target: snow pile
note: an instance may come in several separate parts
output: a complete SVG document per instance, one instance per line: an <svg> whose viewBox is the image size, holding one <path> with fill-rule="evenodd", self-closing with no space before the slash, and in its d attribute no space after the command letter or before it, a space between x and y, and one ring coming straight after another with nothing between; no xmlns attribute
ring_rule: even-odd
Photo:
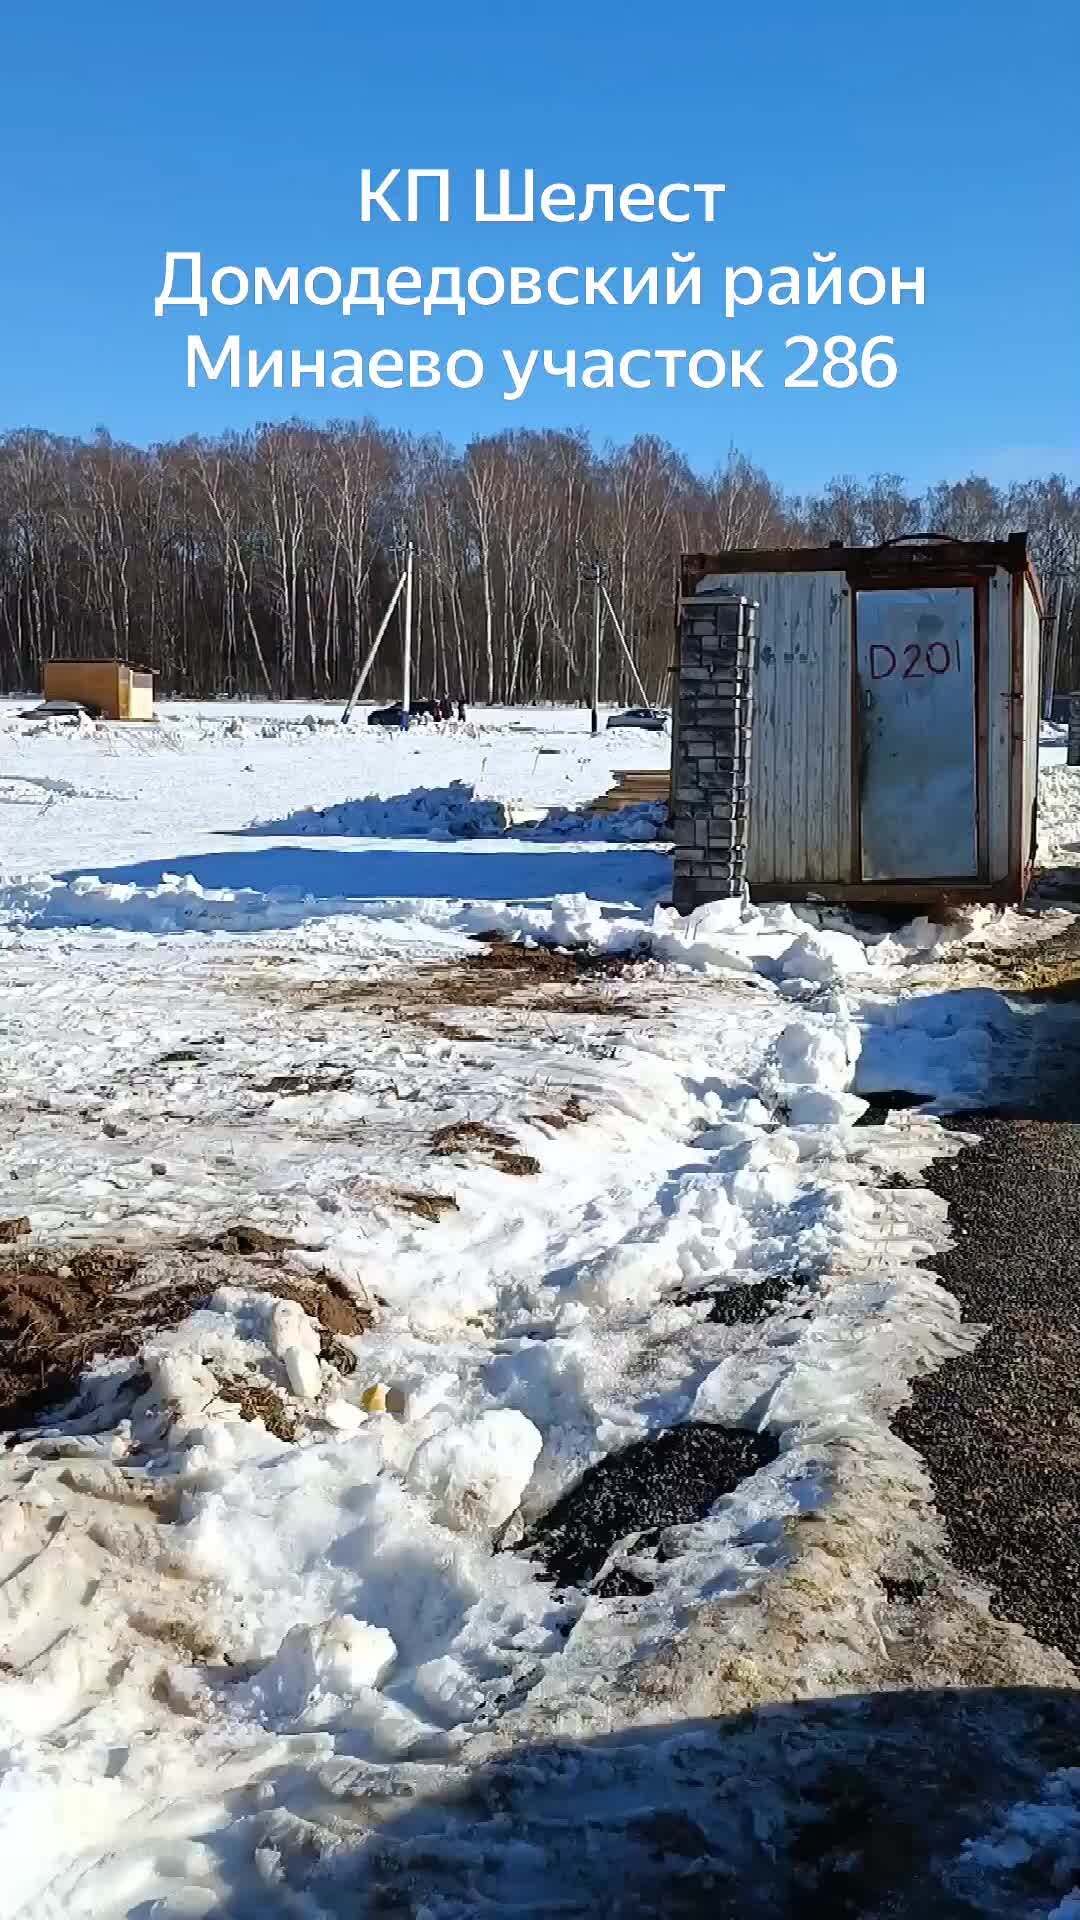
<svg viewBox="0 0 1080 1920"><path fill-rule="evenodd" d="M765 1085L778 1104L786 1108L791 1127L841 1128L853 1124L866 1110L867 1102L849 1092L862 1044L860 1029L849 1016L845 1001L839 1000L834 1018L826 1025L794 1021L784 1029L774 1046L772 1060L766 1070Z"/></svg>
<svg viewBox="0 0 1080 1920"><path fill-rule="evenodd" d="M993 1911L1019 1912L1016 1904L1003 1905L1010 1895L1023 1897L1024 1910L1044 1920L1080 1920L1080 1768L1066 1767L1045 1776L1041 1799L1017 1803L1006 1811L991 1834L965 1842L955 1874L962 1887L979 1897L979 1905L994 1900Z"/></svg>
<svg viewBox="0 0 1080 1920"><path fill-rule="evenodd" d="M305 916L303 911L289 913L288 902L302 903L300 894L269 895L253 889L204 888L189 874L166 874L158 885L142 887L134 883L104 882L94 874L63 881L44 874L0 885L0 924L12 927L43 927L56 928L111 927L130 932L155 934L188 931L244 931L288 925Z"/></svg>
<svg viewBox="0 0 1080 1920"><path fill-rule="evenodd" d="M519 829L518 837L549 841L577 839L614 843L669 841L671 837L667 808L662 803L654 802L624 807L611 813L582 809L556 808L547 812L527 829Z"/></svg>
<svg viewBox="0 0 1080 1920"><path fill-rule="evenodd" d="M427 1496L437 1520L458 1531L479 1532L502 1526L518 1506L544 1442L533 1422L511 1408L483 1413L474 1420L437 1430L416 1449L408 1469L409 1483Z"/></svg>
<svg viewBox="0 0 1080 1920"><path fill-rule="evenodd" d="M757 975L783 989L823 988L918 960L923 962L945 947L969 937L990 918L991 909L975 908L940 925L920 916L897 932L877 932L839 910L779 905L756 907L745 897L709 902L683 917L673 909L656 908L648 939L653 956L686 968Z"/></svg>
<svg viewBox="0 0 1080 1920"><path fill-rule="evenodd" d="M1038 856L1041 864L1075 864L1080 856L1080 768L1062 765L1044 768L1040 777L1038 807Z"/></svg>
<svg viewBox="0 0 1080 1920"><path fill-rule="evenodd" d="M397 796L383 797L374 794L322 808L305 808L284 817L252 823L246 832L259 838L274 835L401 839L411 837L430 839L494 838L512 831L515 839L545 842L580 840L613 844L632 844L669 839L666 808L660 803L639 804L610 814L562 807L540 812L532 819L514 824L514 809L508 802L479 796L474 783L457 780L442 788L418 788Z"/></svg>
<svg viewBox="0 0 1080 1920"><path fill-rule="evenodd" d="M432 840L497 837L509 827L509 811L502 801L478 798L474 785L456 780L443 788L418 788L401 795L385 799L373 794L326 808L301 810L284 818L254 823L246 830L252 835L330 836L397 839L419 837Z"/></svg>
<svg viewBox="0 0 1080 1920"><path fill-rule="evenodd" d="M297 1727L321 1726L344 1715L355 1698L370 1696L388 1674L397 1659L397 1646L389 1631L341 1613L311 1627L299 1626L290 1630L273 1659L265 1666L251 1690L251 1697L262 1705L267 1723Z"/></svg>

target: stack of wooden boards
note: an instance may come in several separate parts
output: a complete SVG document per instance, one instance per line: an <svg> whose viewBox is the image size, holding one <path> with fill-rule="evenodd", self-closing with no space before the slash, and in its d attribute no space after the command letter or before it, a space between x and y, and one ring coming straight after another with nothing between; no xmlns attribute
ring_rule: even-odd
<svg viewBox="0 0 1080 1920"><path fill-rule="evenodd" d="M616 812L624 808L649 803L659 803L670 809L670 770L666 768L622 770L615 775L615 785L593 802L589 811L603 813Z"/></svg>

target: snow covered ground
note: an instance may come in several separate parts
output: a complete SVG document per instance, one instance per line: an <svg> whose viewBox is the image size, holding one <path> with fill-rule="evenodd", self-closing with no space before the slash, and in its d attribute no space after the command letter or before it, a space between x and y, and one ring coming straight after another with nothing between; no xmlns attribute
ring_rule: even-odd
<svg viewBox="0 0 1080 1920"><path fill-rule="evenodd" d="M887 1425L909 1379L978 1338L920 1260L948 1243L943 1204L917 1183L921 1166L956 1145L922 1112L867 1126L867 1094L903 1085L947 1104L985 1096L994 1074L995 1005L975 951L1032 937L1031 919L976 913L949 926L855 927L842 916L717 906L684 921L666 908L670 864L648 813L614 823L581 812L623 766L663 765L667 740L617 732L591 741L583 713L482 714L466 725L388 735L319 709L167 707L156 730L21 721L16 703L0 708L0 1168L27 1267L44 1252L67 1284L87 1249L126 1248L147 1307L195 1275L207 1303L89 1370L75 1399L0 1455L0 1824L4 1915L346 1915L388 1846L402 1914L587 1911L545 1890L543 1848L503 1832L502 1880L469 1897L434 1886L431 1831L390 1841L405 1807L462 1791L478 1765L546 1742L612 1738L767 1703L857 1691L880 1675L880 1570L940 1548L919 1464ZM582 1572L554 1579L545 1517L596 1462L683 1425L758 1436L757 1470L703 1496L678 1479L632 1526L595 1508L573 1544ZM589 947L589 965L502 971L487 936ZM1052 846L1080 845L1080 774L1048 775ZM647 1747L596 1768L605 1794L649 1793ZM330 1283L362 1312L353 1332L320 1327L316 1301ZM956 1588L942 1616L994 1635L982 1603ZM459 1841L461 1875L479 1875L492 1839ZM251 1256L226 1237L239 1221L277 1239ZM1060 1681L1063 1663L1028 1649L1026 1677Z"/></svg>

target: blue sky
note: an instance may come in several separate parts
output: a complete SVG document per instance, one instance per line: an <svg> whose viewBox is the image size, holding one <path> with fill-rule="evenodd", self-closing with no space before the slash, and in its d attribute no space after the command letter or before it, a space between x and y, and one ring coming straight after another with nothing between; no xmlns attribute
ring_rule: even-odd
<svg viewBox="0 0 1080 1920"><path fill-rule="evenodd" d="M2 29L5 92L0 147L5 185L0 316L0 428L27 425L148 442L282 418L371 414L388 424L464 439L507 426L585 426L598 441L658 432L708 469L734 444L794 490L811 489L835 472L903 471L914 484L979 469L998 481L1056 468L1078 475L1080 260L1075 84L1080 38L1076 0L906 0L906 4L645 5L642 0L557 0L542 7L420 0L396 9L314 0L302 8L267 0L59 3L10 11ZM215 265L610 263L646 266L695 243L707 286L702 309L498 309L466 318L273 307L153 314L166 248L200 250ZM249 392L184 386L188 324L214 345L235 329L253 347L475 346L496 364L502 347L765 346L766 391L584 392L547 379L508 405L498 370L475 392ZM535 167L541 180L725 180L728 190L715 224L473 226L469 208L473 167ZM841 262L926 267L924 308L751 308L729 322L716 298L726 263L808 265L813 249L835 249ZM785 391L786 334L893 332L901 377L887 392ZM450 167L458 189L452 226L360 223L362 166Z"/></svg>

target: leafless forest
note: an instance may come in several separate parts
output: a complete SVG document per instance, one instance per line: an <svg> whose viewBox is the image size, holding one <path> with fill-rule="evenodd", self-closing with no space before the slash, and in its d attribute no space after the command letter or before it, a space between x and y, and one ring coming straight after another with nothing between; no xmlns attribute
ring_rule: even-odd
<svg viewBox="0 0 1080 1920"><path fill-rule="evenodd" d="M666 697L672 626L674 562L680 550L762 544L867 543L926 529L982 538L1028 528L1051 608L1060 610L1059 687L1080 685L1080 491L1058 476L1001 490L975 475L914 496L896 474L834 479L819 497L797 498L734 452L707 478L695 473L674 449L653 437L597 452L584 434L517 431L474 441L464 450L364 423L315 428L301 423L139 450L101 436L88 443L21 429L0 438L0 688L36 691L43 659L68 653L117 654L158 672L160 691L179 695L340 696L347 692L397 576L406 538L416 540L419 646L415 691L502 702L578 699L586 687L591 591L580 575L583 560L599 555L652 697ZM610 635L604 651L604 697L632 697L619 649ZM378 696L397 687L398 635L390 630L370 686Z"/></svg>

